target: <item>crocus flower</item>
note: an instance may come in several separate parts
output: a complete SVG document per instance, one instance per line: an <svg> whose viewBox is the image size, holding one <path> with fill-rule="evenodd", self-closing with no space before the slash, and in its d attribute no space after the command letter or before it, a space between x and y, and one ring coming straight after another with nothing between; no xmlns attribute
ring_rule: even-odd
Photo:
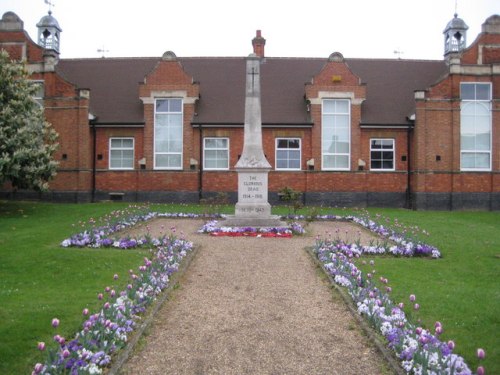
<svg viewBox="0 0 500 375"><path fill-rule="evenodd" d="M477 375L484 375L485 373L484 367L483 366L479 366L477 369Z"/></svg>
<svg viewBox="0 0 500 375"><path fill-rule="evenodd" d="M485 357L485 353L484 349L480 348L478 348L477 351L477 357L480 359L484 359Z"/></svg>
<svg viewBox="0 0 500 375"><path fill-rule="evenodd" d="M116 280L119 278L118 274L114 274L113 279Z"/></svg>
<svg viewBox="0 0 500 375"><path fill-rule="evenodd" d="M38 345L37 346L40 351L46 350L45 349L45 342L38 342Z"/></svg>
<svg viewBox="0 0 500 375"><path fill-rule="evenodd" d="M101 300L103 299L103 294L101 293L98 294L98 299Z"/></svg>
<svg viewBox="0 0 500 375"><path fill-rule="evenodd" d="M419 310L420 306L417 302L415 305L414 303L414 308L415 310Z"/></svg>
<svg viewBox="0 0 500 375"><path fill-rule="evenodd" d="M51 323L54 328L58 327L60 322L59 319L55 318L53 318L52 321L52 323Z"/></svg>
<svg viewBox="0 0 500 375"><path fill-rule="evenodd" d="M68 358L70 355L70 353L68 349L64 349L62 353L63 357L64 358Z"/></svg>
<svg viewBox="0 0 500 375"><path fill-rule="evenodd" d="M416 300L416 296L413 294L411 294L409 298L411 302L414 302Z"/></svg>
<svg viewBox="0 0 500 375"><path fill-rule="evenodd" d="M455 344L454 341L450 340L447 344L450 349L453 350L455 348Z"/></svg>
<svg viewBox="0 0 500 375"><path fill-rule="evenodd" d="M43 369L43 364L39 363L37 363L34 368L34 372L35 374L39 374Z"/></svg>
<svg viewBox="0 0 500 375"><path fill-rule="evenodd" d="M88 308L84 308L82 312L83 315L86 316L89 314L89 310Z"/></svg>

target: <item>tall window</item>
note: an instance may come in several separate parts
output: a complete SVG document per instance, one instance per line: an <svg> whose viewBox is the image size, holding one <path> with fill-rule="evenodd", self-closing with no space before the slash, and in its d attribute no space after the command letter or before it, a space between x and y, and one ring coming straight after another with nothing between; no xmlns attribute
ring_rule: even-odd
<svg viewBox="0 0 500 375"><path fill-rule="evenodd" d="M276 170L301 170L301 142L300 138L276 138Z"/></svg>
<svg viewBox="0 0 500 375"><path fill-rule="evenodd" d="M370 170L384 170L391 171L395 170L394 162L395 158L395 152L394 139L370 139Z"/></svg>
<svg viewBox="0 0 500 375"><path fill-rule="evenodd" d="M491 170L491 147L492 124L491 101L491 83L461 83L460 89L461 105L461 170L467 171L482 170Z"/></svg>
<svg viewBox="0 0 500 375"><path fill-rule="evenodd" d="M178 98L166 98L164 99L156 99L155 104L154 139L154 167L157 169L182 169L183 132L183 106L182 99Z"/></svg>
<svg viewBox="0 0 500 375"><path fill-rule="evenodd" d="M44 81L31 81L31 83L36 89L32 97L42 108L44 104Z"/></svg>
<svg viewBox="0 0 500 375"><path fill-rule="evenodd" d="M204 159L203 168L209 170L225 170L229 169L229 138L204 138Z"/></svg>
<svg viewBox="0 0 500 375"><path fill-rule="evenodd" d="M350 170L350 101L345 99L324 99L322 105L322 169L327 170Z"/></svg>
<svg viewBox="0 0 500 375"><path fill-rule="evenodd" d="M109 157L109 169L133 169L134 165L134 138L110 138Z"/></svg>

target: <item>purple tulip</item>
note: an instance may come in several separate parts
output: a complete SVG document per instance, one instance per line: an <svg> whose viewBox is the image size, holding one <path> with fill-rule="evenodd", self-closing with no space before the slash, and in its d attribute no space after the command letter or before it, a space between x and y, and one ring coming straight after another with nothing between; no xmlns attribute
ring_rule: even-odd
<svg viewBox="0 0 500 375"><path fill-rule="evenodd" d="M483 366L479 366L477 369L477 375L483 375L485 374L485 370Z"/></svg>
<svg viewBox="0 0 500 375"><path fill-rule="evenodd" d="M450 340L447 344L449 349L452 350L455 348L455 344L454 341Z"/></svg>
<svg viewBox="0 0 500 375"><path fill-rule="evenodd" d="M398 305L399 308L402 309L404 308L404 303L400 302Z"/></svg>
<svg viewBox="0 0 500 375"><path fill-rule="evenodd" d="M410 301L413 302L416 300L416 296L413 294L411 294L409 298Z"/></svg>
<svg viewBox="0 0 500 375"><path fill-rule="evenodd" d="M42 351L45 350L46 344L45 346L45 342L38 342L38 346L37 344L38 350Z"/></svg>
<svg viewBox="0 0 500 375"><path fill-rule="evenodd" d="M114 274L113 279L116 280L119 278L118 274Z"/></svg>
<svg viewBox="0 0 500 375"><path fill-rule="evenodd" d="M477 351L477 357L480 359L484 359L485 357L485 353L484 349L480 348L478 348Z"/></svg>
<svg viewBox="0 0 500 375"><path fill-rule="evenodd" d="M101 300L103 299L103 294L101 293L98 294L98 299Z"/></svg>
<svg viewBox="0 0 500 375"><path fill-rule="evenodd" d="M443 330L442 326L437 326L435 329L435 333L438 335L442 334Z"/></svg>
<svg viewBox="0 0 500 375"><path fill-rule="evenodd" d="M86 316L90 313L89 312L88 308L84 308L82 312L83 315Z"/></svg>
<svg viewBox="0 0 500 375"><path fill-rule="evenodd" d="M64 358L68 358L70 355L70 353L68 349L64 349L62 353L63 357Z"/></svg>
<svg viewBox="0 0 500 375"><path fill-rule="evenodd" d="M59 319L55 318L53 318L51 323L54 328L58 327L60 322Z"/></svg>
<svg viewBox="0 0 500 375"><path fill-rule="evenodd" d="M111 297L115 297L116 293L114 289L110 291L110 295Z"/></svg>
<svg viewBox="0 0 500 375"><path fill-rule="evenodd" d="M34 372L35 374L39 374L43 369L44 365L40 363L37 363L34 368Z"/></svg>
<svg viewBox="0 0 500 375"><path fill-rule="evenodd" d="M417 335L421 335L422 331L422 328L421 327L417 327L415 330L415 332Z"/></svg>
<svg viewBox="0 0 500 375"><path fill-rule="evenodd" d="M415 310L419 310L420 306L417 302L415 305L414 303L414 308Z"/></svg>

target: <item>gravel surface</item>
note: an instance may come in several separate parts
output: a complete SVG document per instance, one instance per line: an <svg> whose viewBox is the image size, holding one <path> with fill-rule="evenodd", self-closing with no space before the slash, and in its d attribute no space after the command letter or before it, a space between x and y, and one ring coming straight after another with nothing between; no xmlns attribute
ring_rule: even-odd
<svg viewBox="0 0 500 375"><path fill-rule="evenodd" d="M341 299L332 289L304 248L313 245L315 235L338 235L359 238L366 244L372 236L351 223L337 222L318 222L308 225L308 235L289 238L214 237L196 232L202 225L202 220L186 220L158 219L148 224L148 231L154 235L167 232L175 225L178 235L182 233L199 247L198 253L180 280L180 286L155 317L149 333L121 371L122 374L385 374L390 373L380 355L363 335Z"/></svg>

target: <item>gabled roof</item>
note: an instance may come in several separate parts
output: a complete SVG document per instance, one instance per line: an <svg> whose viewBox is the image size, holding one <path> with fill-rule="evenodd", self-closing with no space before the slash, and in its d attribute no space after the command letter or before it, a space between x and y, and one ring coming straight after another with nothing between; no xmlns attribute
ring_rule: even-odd
<svg viewBox="0 0 500 375"><path fill-rule="evenodd" d="M76 59L60 60L57 66L57 72L80 88L91 89L90 104L91 112L98 117L98 123L124 124L144 123L143 107L138 94L140 84L161 58L102 58L100 59ZM414 91L426 89L440 78L447 71L445 61L372 59L345 59L348 66L367 86L367 96L362 105L362 123L378 125L408 124L407 118L414 112ZM200 85L200 99L197 104L197 115L191 121L195 124L244 124L245 78L245 58L200 57L178 59L187 73ZM310 123L304 98L306 83L310 83L313 76L318 73L327 62L325 58L267 58L263 60L261 68L262 124L288 124L293 125Z"/></svg>

